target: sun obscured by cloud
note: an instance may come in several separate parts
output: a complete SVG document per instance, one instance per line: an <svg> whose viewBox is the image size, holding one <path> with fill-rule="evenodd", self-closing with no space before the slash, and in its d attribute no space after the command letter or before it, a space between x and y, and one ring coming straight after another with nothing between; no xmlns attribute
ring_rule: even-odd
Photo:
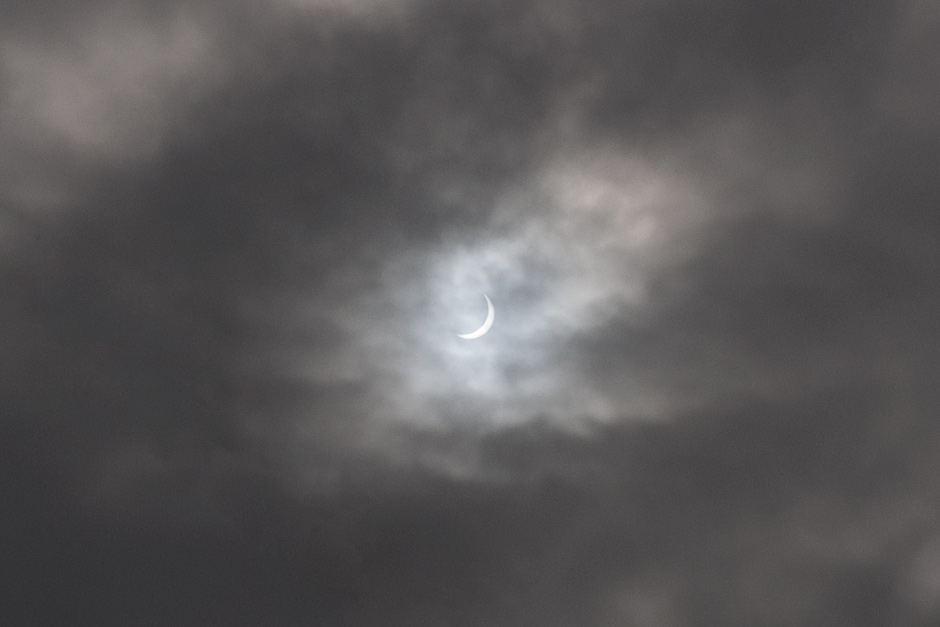
<svg viewBox="0 0 940 627"><path fill-rule="evenodd" d="M259 3L11 0L0 4L0 485L13 622L35 625L466 625L932 625L937 623L938 454L940 261L935 235L938 198L935 10L922 2L544 2L282 0ZM462 340L486 315L485 293L495 303L495 324L483 338Z"/></svg>

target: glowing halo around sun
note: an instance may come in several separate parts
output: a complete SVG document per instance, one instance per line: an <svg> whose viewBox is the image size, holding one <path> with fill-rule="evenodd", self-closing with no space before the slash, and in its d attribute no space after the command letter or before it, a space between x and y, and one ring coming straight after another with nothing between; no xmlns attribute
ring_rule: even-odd
<svg viewBox="0 0 940 627"><path fill-rule="evenodd" d="M495 318L495 311L492 302L486 294L484 294L488 308L487 316L481 327L480 327L475 331L465 334L457 334L457 336L463 339L476 339L486 334L492 326Z"/></svg>

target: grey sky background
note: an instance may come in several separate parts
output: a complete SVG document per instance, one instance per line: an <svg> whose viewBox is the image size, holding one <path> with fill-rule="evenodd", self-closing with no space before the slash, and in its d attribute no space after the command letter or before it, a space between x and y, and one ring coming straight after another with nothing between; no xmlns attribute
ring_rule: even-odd
<svg viewBox="0 0 940 627"><path fill-rule="evenodd" d="M0 5L0 585L0 622L25 625L438 626L934 625L940 618L940 365L938 207L940 199L940 11L928 2L568 2L323 1L74 3L13 1ZM496 324L483 339L459 340L485 316L484 292L496 303Z"/></svg>

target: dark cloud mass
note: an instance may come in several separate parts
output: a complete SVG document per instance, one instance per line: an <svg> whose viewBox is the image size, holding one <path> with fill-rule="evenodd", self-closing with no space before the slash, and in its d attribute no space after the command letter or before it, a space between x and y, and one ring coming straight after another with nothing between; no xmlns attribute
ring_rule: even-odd
<svg viewBox="0 0 940 627"><path fill-rule="evenodd" d="M940 621L940 326L938 221L940 144L940 12L928 1L809 2L316 0L63 3L46 0L0 5L0 619L2 625L239 626L589 626L934 625ZM457 339L481 320L484 292L496 303L496 325L479 341Z"/></svg>

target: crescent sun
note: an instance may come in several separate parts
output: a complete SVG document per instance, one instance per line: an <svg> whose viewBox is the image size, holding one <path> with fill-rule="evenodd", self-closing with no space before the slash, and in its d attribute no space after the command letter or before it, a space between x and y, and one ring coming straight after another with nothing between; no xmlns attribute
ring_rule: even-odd
<svg viewBox="0 0 940 627"><path fill-rule="evenodd" d="M495 311L492 303L488 296L484 293L484 298L486 299L488 310L486 318L481 327L471 333L463 334L458 334L458 337L465 339L475 339L481 337L489 331L493 324L495 316Z"/></svg>

